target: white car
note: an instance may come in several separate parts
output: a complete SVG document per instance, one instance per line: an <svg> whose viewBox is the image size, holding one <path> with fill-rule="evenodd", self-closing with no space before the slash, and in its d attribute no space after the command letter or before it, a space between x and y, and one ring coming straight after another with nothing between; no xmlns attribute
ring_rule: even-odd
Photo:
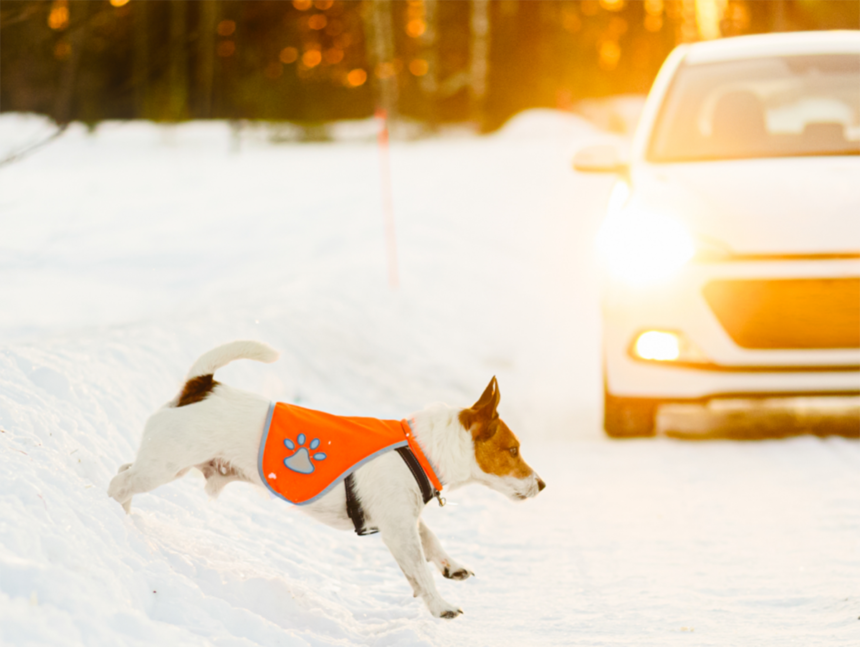
<svg viewBox="0 0 860 647"><path fill-rule="evenodd" d="M671 402L706 402L712 399L860 394L860 31L843 31L748 36L680 46L668 57L651 89L627 159L612 147L598 146L577 152L573 165L578 171L619 173L597 241L605 269L602 296L606 433L616 437L653 435L657 406Z"/></svg>

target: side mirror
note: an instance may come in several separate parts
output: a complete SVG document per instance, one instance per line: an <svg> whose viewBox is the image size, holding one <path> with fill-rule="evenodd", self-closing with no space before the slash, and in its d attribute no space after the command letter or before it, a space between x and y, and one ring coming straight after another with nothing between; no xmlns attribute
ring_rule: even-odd
<svg viewBox="0 0 860 647"><path fill-rule="evenodd" d="M618 148L614 145L603 144L591 146L578 150L573 159L573 167L575 171L590 173L612 173L624 175L628 172L628 166L622 159Z"/></svg>

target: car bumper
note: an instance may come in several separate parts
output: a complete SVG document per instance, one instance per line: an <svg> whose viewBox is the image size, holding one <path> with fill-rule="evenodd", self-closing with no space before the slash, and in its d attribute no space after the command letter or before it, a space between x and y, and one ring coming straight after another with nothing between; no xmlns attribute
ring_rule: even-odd
<svg viewBox="0 0 860 647"><path fill-rule="evenodd" d="M860 277L860 258L840 258L829 260L764 260L690 264L670 279L649 287L631 287L615 281L605 281L602 300L606 386L609 392L618 397L652 398L668 401L706 400L723 397L767 397L860 394L860 348L779 349L743 348L735 341L715 314L704 295L704 287L716 281L794 279L839 279ZM703 356L692 362L670 362L642 360L635 357L632 348L637 335L648 330L672 331L680 333L702 351Z"/></svg>

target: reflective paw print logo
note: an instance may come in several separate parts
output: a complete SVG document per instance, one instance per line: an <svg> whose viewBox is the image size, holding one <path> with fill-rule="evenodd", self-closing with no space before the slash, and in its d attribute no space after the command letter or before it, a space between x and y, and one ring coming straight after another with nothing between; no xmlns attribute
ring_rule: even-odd
<svg viewBox="0 0 860 647"><path fill-rule="evenodd" d="M284 439L285 446L290 450L296 450L294 454L285 459L284 463L287 468L295 472L302 474L312 474L315 470L315 466L311 459L315 462L326 460L326 454L322 452L315 453L311 456L309 450L315 450L320 446L320 441L317 437L311 441L309 447L305 447L306 437L303 433L298 435L296 443L289 439Z"/></svg>

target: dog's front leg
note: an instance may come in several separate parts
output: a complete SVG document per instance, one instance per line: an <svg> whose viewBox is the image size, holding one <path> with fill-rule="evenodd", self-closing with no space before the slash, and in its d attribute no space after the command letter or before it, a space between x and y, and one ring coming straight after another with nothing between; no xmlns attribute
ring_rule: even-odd
<svg viewBox="0 0 860 647"><path fill-rule="evenodd" d="M423 548L427 561L432 561L440 571L446 578L457 580L464 580L475 574L472 571L457 562L447 555L436 536L422 520L419 520L419 532Z"/></svg>
<svg viewBox="0 0 860 647"><path fill-rule="evenodd" d="M425 557L422 550L421 541L416 523L410 523L381 529L382 538L400 567L413 589L415 596L422 598L432 614L436 617L451 619L461 614L462 610L449 604L439 595L430 572L425 564Z"/></svg>

